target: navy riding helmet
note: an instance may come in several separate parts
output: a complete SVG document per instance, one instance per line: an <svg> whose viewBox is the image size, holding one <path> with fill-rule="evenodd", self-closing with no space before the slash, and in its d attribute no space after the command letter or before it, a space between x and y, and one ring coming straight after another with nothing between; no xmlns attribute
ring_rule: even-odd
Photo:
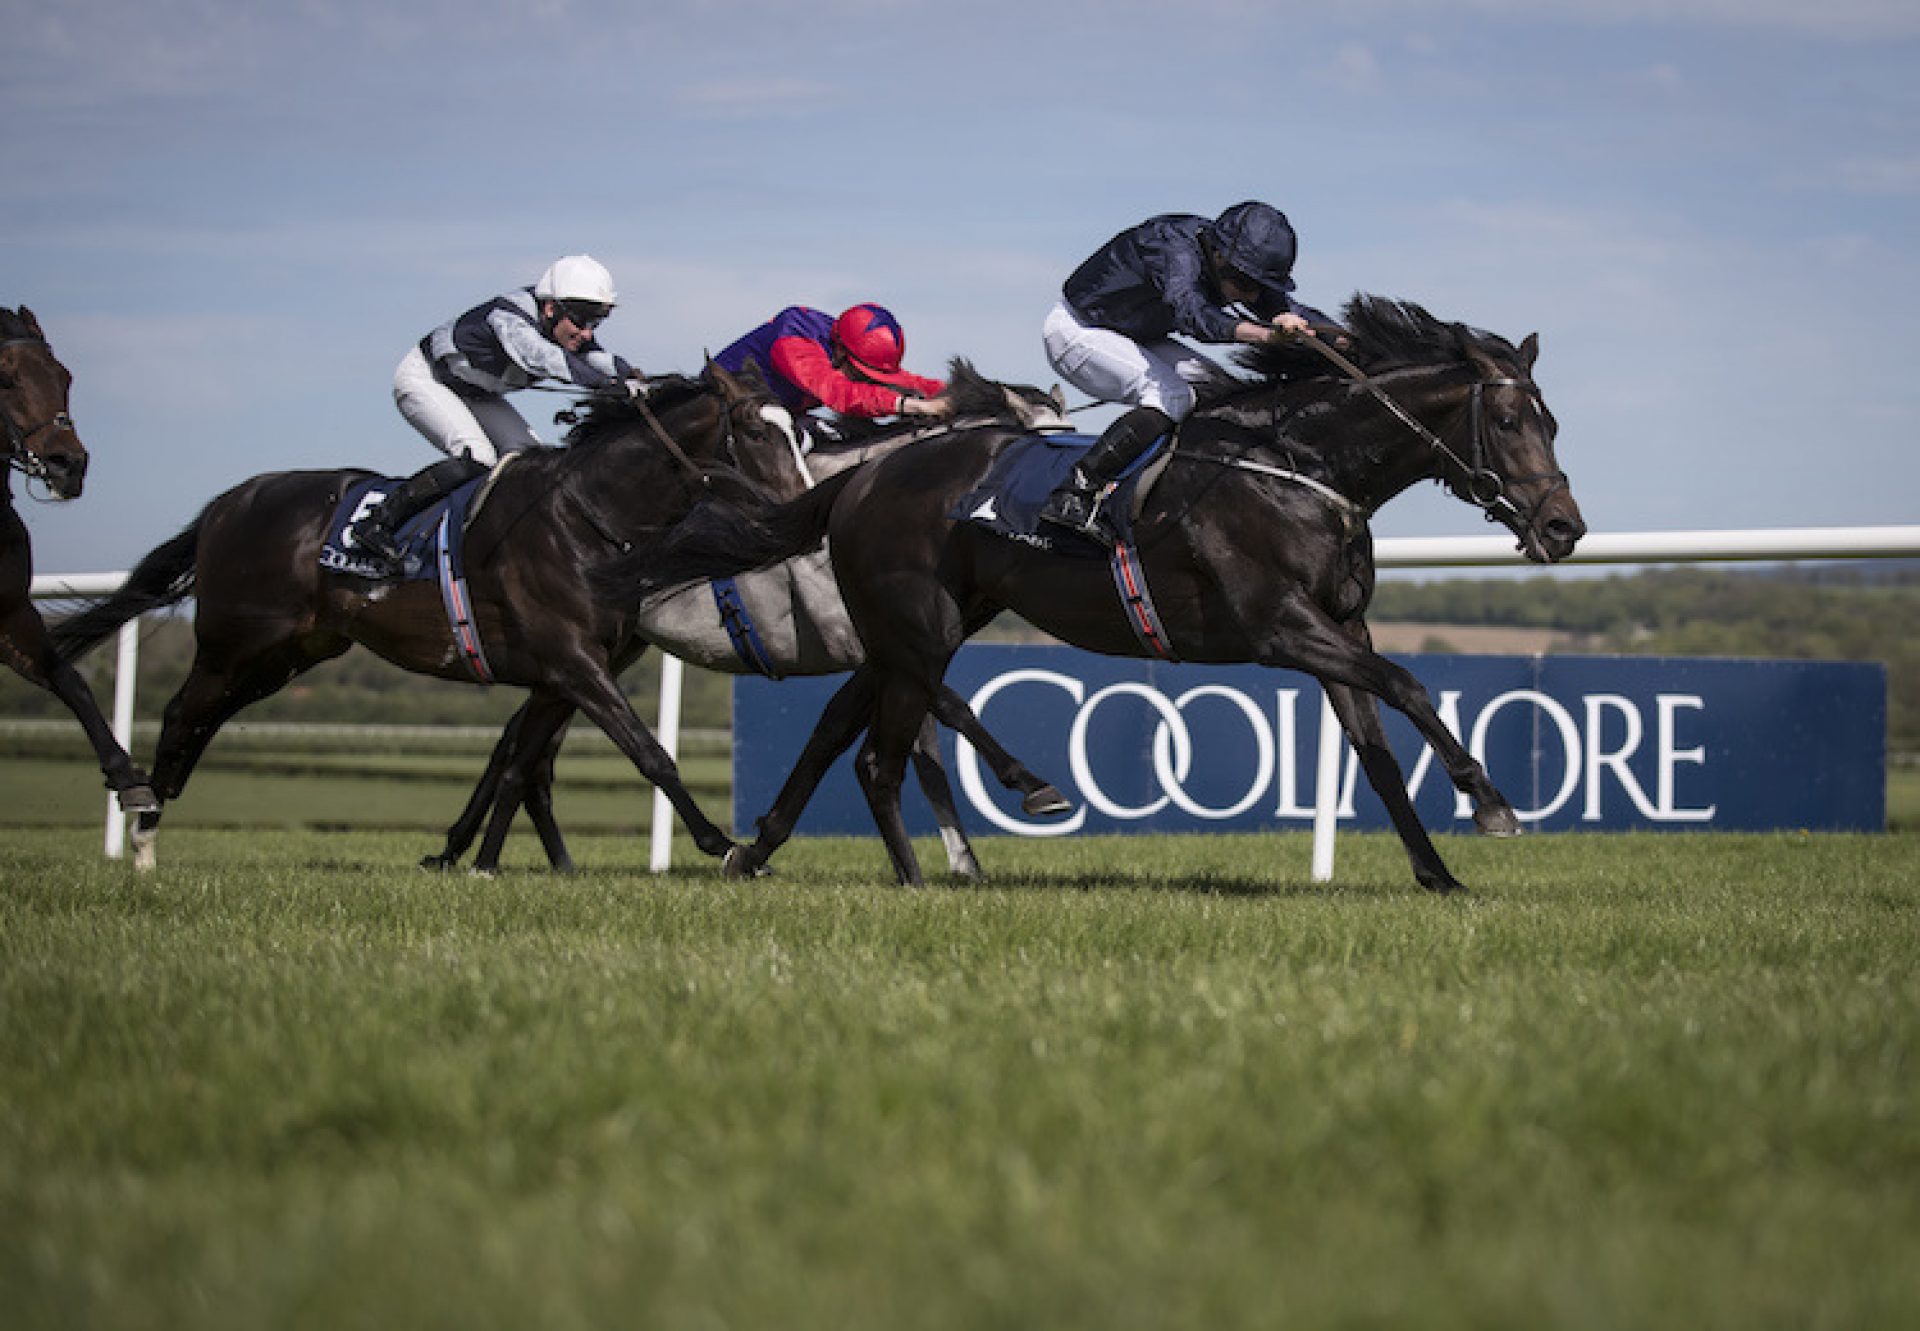
<svg viewBox="0 0 1920 1331"><path fill-rule="evenodd" d="M1291 274L1296 255L1296 235L1284 214L1266 203L1250 200L1225 209L1209 230L1222 261L1275 295L1284 295L1295 289Z"/></svg>

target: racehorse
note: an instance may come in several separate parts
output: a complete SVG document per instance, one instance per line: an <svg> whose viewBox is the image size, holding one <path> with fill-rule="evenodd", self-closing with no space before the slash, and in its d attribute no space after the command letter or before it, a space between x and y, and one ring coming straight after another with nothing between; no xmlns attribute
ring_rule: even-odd
<svg viewBox="0 0 1920 1331"><path fill-rule="evenodd" d="M578 572L683 513L697 491L760 496L755 477L737 469L775 455L772 445L745 447L774 433L762 410L769 400L711 366L700 378L667 377L640 403L599 402L571 432L567 449L531 449L502 466L465 536L471 620L493 680L564 699L593 719L646 778L666 794L703 852L719 856L733 843L696 805L669 758L634 714L615 678L627 634L624 615L593 603ZM372 474L346 469L268 473L252 477L212 500L189 526L143 558L122 589L60 625L55 642L69 661L139 614L196 597L196 653L187 678L166 706L152 782L162 802L178 798L210 739L231 716L358 642L405 670L473 683L473 658L458 641L434 579L384 583L322 567L318 559L334 512L349 488ZM132 836L138 865L151 867L163 807L141 813Z"/></svg>
<svg viewBox="0 0 1920 1331"><path fill-rule="evenodd" d="M1459 889L1415 813L1377 712L1380 699L1408 717L1474 806L1476 827L1493 836L1517 835L1520 823L1481 765L1443 724L1426 690L1405 670L1373 652L1364 616L1376 581L1369 519L1386 502L1419 481L1431 478L1513 531L1526 558L1545 563L1569 556L1586 528L1553 448L1557 425L1533 379L1537 334L1516 346L1493 334L1438 319L1416 305L1357 295L1344 310L1352 361L1319 344L1269 346L1241 358L1256 378L1209 389L1179 431L1169 464L1141 508L1132 536L1146 587L1158 605L1162 653L1192 662L1255 663L1304 671L1319 679L1408 853L1416 880L1434 892ZM613 604L633 604L648 591L788 557L829 536L840 588L867 649L874 694L868 796L900 882L922 881L898 806L904 748L956 649L1004 608L1068 643L1108 655L1149 656L1151 640L1123 608L1108 564L996 536L953 515L1019 433L991 426L900 453L768 512L750 513L722 503L701 504L671 535L638 556L613 560L595 582ZM807 775L796 769L788 790L804 800ZM1329 371L1316 345L1359 378Z"/></svg>
<svg viewBox="0 0 1920 1331"><path fill-rule="evenodd" d="M703 669L734 674L761 673L777 678L847 672L861 665L865 656L839 594L827 555L822 550L741 577L730 593L702 583L647 603L636 616L634 656L649 643ZM553 765L572 708L531 699L510 721L464 811L448 831L444 849L421 861L428 868L452 868L486 826L474 871L493 872L515 813L524 804L553 868L567 872L573 866L552 810ZM937 819L951 872L967 879L980 877L980 865L965 835L939 753L933 720L965 734L1004 785L1023 794L1023 810L1036 817L1067 811L1060 792L1025 768L987 733L961 698L943 686L911 749L915 770ZM983 379L965 361L955 361L950 378L961 426L1010 415L1028 421L1061 420L1055 399ZM807 486L953 427L905 426L849 443L790 451ZM734 850L727 855L728 872L743 875L760 867ZM863 716L835 745L834 754L865 724Z"/></svg>
<svg viewBox="0 0 1920 1331"><path fill-rule="evenodd" d="M158 807L147 778L115 739L83 677L59 655L31 596L32 560L29 532L13 505L12 472L19 469L30 481L39 480L57 500L76 499L82 491L89 458L69 415L70 372L56 358L35 316L24 306L15 311L0 306L0 427L4 427L5 498L0 510L0 657L27 680L55 694L76 716L93 747L108 787L117 793L123 810L146 810Z"/></svg>

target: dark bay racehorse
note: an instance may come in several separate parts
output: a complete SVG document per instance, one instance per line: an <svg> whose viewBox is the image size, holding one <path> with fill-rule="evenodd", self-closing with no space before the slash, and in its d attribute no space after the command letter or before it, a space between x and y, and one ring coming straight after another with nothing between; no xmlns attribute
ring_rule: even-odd
<svg viewBox="0 0 1920 1331"><path fill-rule="evenodd" d="M763 673L778 677L843 673L862 665L864 653L845 609L824 551L740 576L729 603L738 608L731 628L710 585L702 583L648 603L634 618L633 656L650 644L701 668L732 674ZM512 718L467 806L448 833L444 849L422 861L427 867L451 868L485 827L473 869L485 873L495 869L515 811L524 804L552 865L563 872L573 866L552 811L553 764L572 710L561 700L543 703L536 698ZM943 686L912 748L913 765L936 818L951 872L962 877L980 877L980 866L967 840L940 756L933 720L965 734L1004 785L1023 794L1023 808L1030 816L1064 812L1068 806L1057 790L1020 764L987 733L961 698ZM962 428L1002 418L1061 421L1058 402L1032 390L985 381L964 361L956 361L949 381ZM919 442L949 427L905 426L876 432L858 443L818 447L803 457L795 447L792 474L808 485ZM743 873L759 865L729 852L729 871ZM743 621L752 628L747 660L742 656Z"/></svg>
<svg viewBox="0 0 1920 1331"><path fill-rule="evenodd" d="M94 749L109 788L116 791L125 810L158 808L147 778L116 741L84 679L57 652L31 597L32 559L29 532L13 505L12 471L42 482L54 497L64 500L80 496L89 459L68 413L71 374L56 358L31 310L0 307L0 457L5 462L4 503L0 505L0 658L29 681L54 693L77 717Z"/></svg>
<svg viewBox="0 0 1920 1331"><path fill-rule="evenodd" d="M1174 657L1199 662L1250 662L1305 671L1320 680L1408 852L1417 880L1437 892L1459 888L1417 818L1379 718L1377 699L1406 714L1474 805L1476 826L1490 835L1516 835L1520 823L1483 768L1441 721L1426 690L1405 670L1373 652L1364 616L1375 585L1370 515L1416 481L1434 479L1514 532L1525 555L1539 563L1566 558L1586 529L1552 447L1557 427L1531 375L1539 346L1440 321L1415 305L1357 296L1345 310L1360 383L1334 372L1308 347L1270 348L1245 362L1262 377L1208 394L1182 428L1172 462L1146 501L1135 531L1141 561ZM785 558L828 535L842 592L867 648L874 703L869 797L900 881L921 881L897 803L904 749L957 647L1005 608L1071 644L1113 656L1147 655L1117 600L1108 565L1000 538L949 516L1017 434L995 426L901 453L766 514L706 503L643 559L615 560L597 584L624 605L654 589ZM804 799L804 775L797 769L788 787Z"/></svg>
<svg viewBox="0 0 1920 1331"><path fill-rule="evenodd" d="M570 448L528 450L502 469L466 535L470 612L494 680L560 699L589 716L650 781L666 793L704 853L722 855L733 843L698 807L666 754L635 715L614 678L629 638L626 615L593 602L579 573L683 513L696 492L760 493L730 462L776 454L735 443L773 433L761 410L768 400L714 368L700 378L658 381L646 404L603 403L572 432ZM381 583L322 568L317 560L331 516L346 490L370 473L346 470L267 473L251 478L211 501L189 527L144 557L122 589L61 625L55 640L69 661L138 614L196 597L196 653L188 677L166 707L152 782L161 801L178 798L211 738L230 717L359 642L405 670L471 683L471 666L455 640L436 580ZM133 836L137 864L151 865L162 810L141 813Z"/></svg>

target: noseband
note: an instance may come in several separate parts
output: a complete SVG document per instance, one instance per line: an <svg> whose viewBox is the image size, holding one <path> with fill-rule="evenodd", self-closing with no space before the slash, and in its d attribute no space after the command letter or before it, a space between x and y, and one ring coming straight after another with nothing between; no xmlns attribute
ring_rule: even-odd
<svg viewBox="0 0 1920 1331"><path fill-rule="evenodd" d="M69 413L63 409L44 422L30 428L22 428L9 411L0 408L0 419L5 425L6 451L3 457L9 467L20 471L31 479L49 480L50 475L44 460L31 447L32 441L43 432L60 429L72 432L73 426ZM15 337L0 341L0 349L16 345L36 345L52 353L45 339L33 337Z"/></svg>

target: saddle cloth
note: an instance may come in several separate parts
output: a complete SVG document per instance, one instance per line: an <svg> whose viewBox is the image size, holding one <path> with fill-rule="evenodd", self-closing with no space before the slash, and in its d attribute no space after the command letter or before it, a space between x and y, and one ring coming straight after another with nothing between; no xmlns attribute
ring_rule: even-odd
<svg viewBox="0 0 1920 1331"><path fill-rule="evenodd" d="M464 484L405 522L396 535L403 556L398 573L366 555L355 543L352 528L406 478L374 477L349 485L332 514L318 560L323 569L376 580L415 581L436 576L434 555L443 517L451 518L446 525L451 537L449 553L457 573L464 575L461 539L474 497L490 477L484 475Z"/></svg>
<svg viewBox="0 0 1920 1331"><path fill-rule="evenodd" d="M1004 449L981 484L964 496L948 515L956 520L972 522L1006 538L1058 554L1106 560L1111 552L1102 543L1051 524L1039 524L1038 515L1048 497L1095 442L1094 436L1071 432L1027 435ZM1105 500L1103 509L1123 544L1130 545L1138 491L1158 473L1155 466L1167 453L1164 436L1122 473L1116 491Z"/></svg>

